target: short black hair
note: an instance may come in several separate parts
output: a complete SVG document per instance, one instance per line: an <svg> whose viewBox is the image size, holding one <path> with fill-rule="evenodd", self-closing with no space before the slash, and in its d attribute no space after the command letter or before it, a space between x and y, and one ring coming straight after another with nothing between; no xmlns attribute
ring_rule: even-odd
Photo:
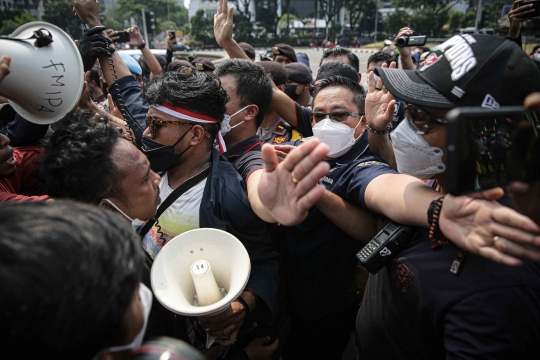
<svg viewBox="0 0 540 360"><path fill-rule="evenodd" d="M94 81L94 82L97 86L101 87L101 82L100 78L99 73L97 70L93 69L90 72L90 81Z"/></svg>
<svg viewBox="0 0 540 360"><path fill-rule="evenodd" d="M386 52L380 51L379 51L371 55L368 59L367 66L369 69L369 64L372 63L383 62L390 66L391 62L395 60L395 57L391 54Z"/></svg>
<svg viewBox="0 0 540 360"><path fill-rule="evenodd" d="M349 90L353 93L353 102L357 105L359 113L364 114L365 112L365 104L366 94L364 89L361 85L354 81L350 79L340 76L331 76L323 79L315 86L313 94L314 103L319 92L324 89L330 87L340 87L345 88Z"/></svg>
<svg viewBox="0 0 540 360"><path fill-rule="evenodd" d="M540 50L540 44L538 45L537 45L532 49L531 54L534 54L539 48Z"/></svg>
<svg viewBox="0 0 540 360"><path fill-rule="evenodd" d="M268 61L261 61L255 63L263 68L266 72L271 78L275 85L281 85L286 83L288 79L288 73L285 67L281 64L276 62Z"/></svg>
<svg viewBox="0 0 540 360"><path fill-rule="evenodd" d="M123 318L132 303L134 291L140 282L143 259L139 240L127 222L120 220L117 214L95 206L67 201L31 202L7 203L0 207L0 234L0 280L2 284L0 291L0 335L2 339L2 354L9 359L56 359L73 358L90 360L101 350L107 347L119 345L128 332Z"/></svg>
<svg viewBox="0 0 540 360"><path fill-rule="evenodd" d="M240 99L240 106L243 107L252 104L258 105L259 111L255 120L257 128L261 125L265 115L269 108L272 101L273 91L273 87L270 79L267 75L265 70L260 66L249 60L243 59L230 59L219 64L213 74L218 77L231 75L235 78L236 88L236 92Z"/></svg>
<svg viewBox="0 0 540 360"><path fill-rule="evenodd" d="M359 60L357 56L348 49L341 47L335 47L331 49L326 49L323 53L321 60L319 64L319 68L322 64L323 60L330 58L334 59L343 56L347 56L348 59L351 65L356 71L358 74L359 70Z"/></svg>
<svg viewBox="0 0 540 360"><path fill-rule="evenodd" d="M350 65L335 61L331 61L326 63L320 67L316 79L318 81L325 78L330 76L337 75L345 77L354 81L358 82L358 72L352 67Z"/></svg>
<svg viewBox="0 0 540 360"><path fill-rule="evenodd" d="M123 191L119 184L122 175L112 160L111 155L113 148L119 139L120 134L117 126L108 120L107 115L97 115L90 111L75 111L64 118L60 128L56 130L47 144L44 157L42 161L40 177L48 195L55 198L67 198L97 205L104 197L122 197Z"/></svg>
<svg viewBox="0 0 540 360"><path fill-rule="evenodd" d="M225 114L228 97L226 91L222 88L221 83L217 77L186 67L182 67L175 71L170 71L160 76L154 78L143 90L143 94L144 98L149 105L161 104L163 102L171 104L199 114L206 115L215 118L221 123ZM220 127L218 124L202 124L205 129L214 139Z"/></svg>

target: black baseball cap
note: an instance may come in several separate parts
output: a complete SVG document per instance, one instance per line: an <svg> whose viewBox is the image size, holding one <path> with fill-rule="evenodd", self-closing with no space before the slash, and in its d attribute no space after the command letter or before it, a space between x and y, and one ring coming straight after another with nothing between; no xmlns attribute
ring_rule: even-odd
<svg viewBox="0 0 540 360"><path fill-rule="evenodd" d="M513 41L489 35L466 35L455 36L434 48L417 70L407 70L384 68L378 68L374 71L380 75L387 89L398 98L415 105L427 107L449 109L458 106L480 106L493 109L510 105L522 105L525 97L532 92L540 90L540 72L528 55Z"/></svg>

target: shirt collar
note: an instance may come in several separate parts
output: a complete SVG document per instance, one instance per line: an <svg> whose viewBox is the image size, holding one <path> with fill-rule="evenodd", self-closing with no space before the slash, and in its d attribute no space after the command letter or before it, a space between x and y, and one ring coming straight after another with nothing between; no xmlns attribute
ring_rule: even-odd
<svg viewBox="0 0 540 360"><path fill-rule="evenodd" d="M231 148L225 153L223 155L228 159L240 156L243 154L253 150L260 150L262 146L261 140L258 135L255 135L242 141Z"/></svg>

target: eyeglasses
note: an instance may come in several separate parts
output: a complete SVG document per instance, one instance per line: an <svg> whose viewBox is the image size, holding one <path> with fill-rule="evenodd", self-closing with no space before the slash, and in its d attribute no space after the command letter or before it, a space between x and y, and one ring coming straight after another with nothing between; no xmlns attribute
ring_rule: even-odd
<svg viewBox="0 0 540 360"><path fill-rule="evenodd" d="M314 122L318 122L326 118L328 118L333 121L342 122L346 121L350 116L359 116L364 115L357 112L335 111L336 112L326 113L312 113L310 116L311 121Z"/></svg>
<svg viewBox="0 0 540 360"><path fill-rule="evenodd" d="M153 116L146 115L146 124L147 126L150 130L152 136L156 135L157 126L166 124L177 125L194 125L185 122L169 120L164 120L157 118Z"/></svg>
<svg viewBox="0 0 540 360"><path fill-rule="evenodd" d="M427 134L432 131L437 123L441 123L445 124L448 121L444 118L438 117L434 115L428 111L421 108L415 105L406 104L405 111L405 117L411 126L418 134L423 135Z"/></svg>

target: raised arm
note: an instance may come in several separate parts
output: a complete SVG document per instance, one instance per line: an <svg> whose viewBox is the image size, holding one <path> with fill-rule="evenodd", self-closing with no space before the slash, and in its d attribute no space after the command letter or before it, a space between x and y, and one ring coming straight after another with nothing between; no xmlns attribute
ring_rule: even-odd
<svg viewBox="0 0 540 360"><path fill-rule="evenodd" d="M126 30L130 35L130 40L129 45L135 46L141 50L144 59L150 71L150 79L163 73L162 68L159 62L154 54L153 54L145 43L137 25Z"/></svg>
<svg viewBox="0 0 540 360"><path fill-rule="evenodd" d="M227 0L219 0L217 12L214 16L214 33L217 44L225 49L230 58L237 58L250 60L235 40L234 40L232 35L233 31L233 15L234 7L228 8L228 4Z"/></svg>
<svg viewBox="0 0 540 360"><path fill-rule="evenodd" d="M497 188L470 196L462 196L456 197L446 194L440 213L438 225L444 236L466 251L477 254L498 262L511 266L518 266L522 264L520 258L540 261L540 227L530 219L511 209L498 204L495 200L504 195L503 189ZM432 201L438 199L441 195L419 180L411 176L400 174L385 174L377 177L368 184L365 194L365 204L371 210L384 215L394 221L404 224L430 228L428 221L427 212Z"/></svg>
<svg viewBox="0 0 540 360"><path fill-rule="evenodd" d="M104 77L109 87L109 91L123 115L125 120L134 132L136 141L140 144L142 138L142 134L146 127L145 117L149 107L143 102L141 90L129 70L120 57L116 52L111 52L107 44L102 41L91 41L92 34L105 36L104 29L101 24L99 16L99 2L92 0L70 0L75 10L77 16L90 27L79 43L79 47L84 63L92 63L95 55L99 60Z"/></svg>
<svg viewBox="0 0 540 360"><path fill-rule="evenodd" d="M394 112L395 101L391 93L383 88L381 77L376 85L375 82L373 72L370 72L369 79L368 94L365 103L365 113L367 123L371 129L376 131L370 131L368 139L370 151L378 155L385 160L392 169L397 169L397 165L391 141L388 133L390 125L392 121ZM394 61L391 66L395 67Z"/></svg>
<svg viewBox="0 0 540 360"><path fill-rule="evenodd" d="M402 67L402 69L407 70L415 70L414 64L411 55L411 47L397 47L400 54L400 60ZM398 38L402 36L412 36L414 32L410 28L407 27L400 29L400 30L394 41L395 44Z"/></svg>

